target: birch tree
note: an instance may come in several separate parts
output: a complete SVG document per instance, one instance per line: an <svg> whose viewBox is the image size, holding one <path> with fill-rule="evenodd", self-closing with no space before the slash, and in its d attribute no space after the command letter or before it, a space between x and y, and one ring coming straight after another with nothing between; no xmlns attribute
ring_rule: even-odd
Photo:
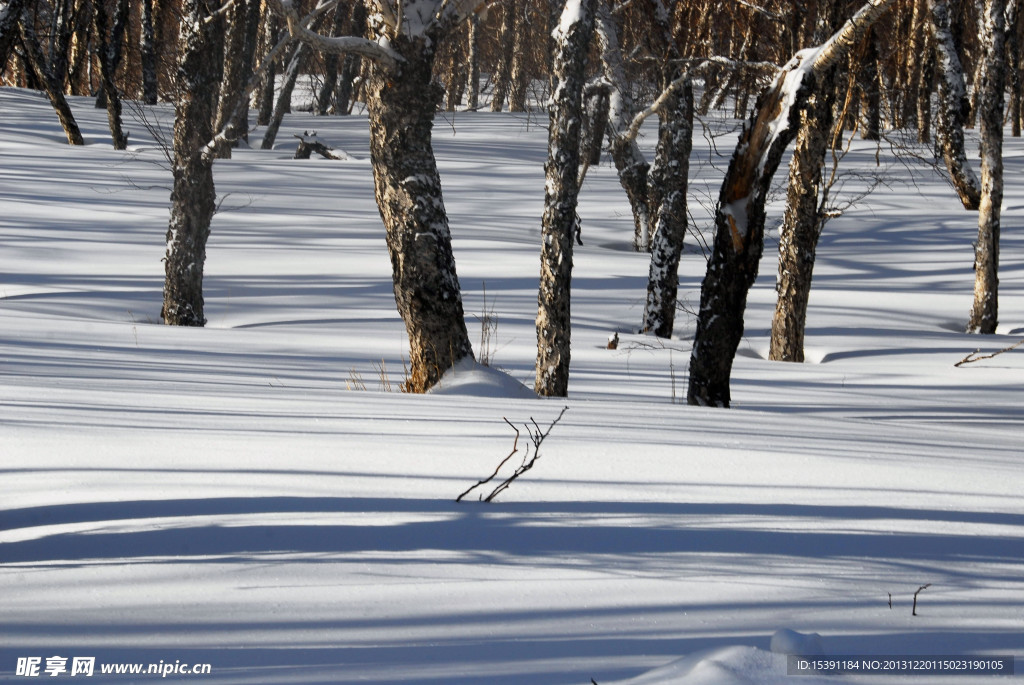
<svg viewBox="0 0 1024 685"><path fill-rule="evenodd" d="M291 2L278 2L292 34L316 50L357 54L371 62L366 92L370 126L371 161L378 207L384 224L391 263L395 300L410 340L410 372L406 390L423 393L459 360L472 355L440 181L431 140L434 115L444 93L432 76L436 48L444 37L480 7L476 0L406 0L402 2L379 1L368 6L369 37L325 37L302 26Z"/></svg>
<svg viewBox="0 0 1024 685"><path fill-rule="evenodd" d="M695 341L690 361L687 400L690 405L726 407L731 403L730 380L733 360L744 330L743 319L748 291L756 279L763 246L766 198L772 178L786 148L798 131L800 110L813 90L815 80L848 54L850 48L862 39L866 30L888 9L894 0L870 0L835 34L822 46L798 52L782 69L771 84L759 97L753 113L743 128L724 180L717 205L715 219L716 233L706 275L702 285Z"/></svg>
<svg viewBox="0 0 1024 685"><path fill-rule="evenodd" d="M213 126L218 88L218 43L221 25L216 21L220 0L184 0L180 28L173 147L171 214L166 241L164 299L162 315L166 325L204 326L206 322L204 311L203 282L206 248L216 197L213 176L213 155L209 145L214 136Z"/></svg>
<svg viewBox="0 0 1024 685"><path fill-rule="evenodd" d="M597 0L567 0L559 23L555 30L556 50L553 68L553 90L549 104L549 136L542 235L540 284L536 325L538 341L535 390L540 396L566 396L568 392L571 326L571 278L573 262L573 244L578 231L577 203L582 117L582 97L588 48L594 30L593 6Z"/></svg>
<svg viewBox="0 0 1024 685"><path fill-rule="evenodd" d="M969 333L995 334L998 321L998 273L1001 209L1003 197L1003 165L1002 154L1004 93L1006 81L1005 42L1005 0L986 0L979 28L985 51L980 84L978 84L981 145L981 197L979 207L979 228L975 251L975 277L974 300L967 328Z"/></svg>

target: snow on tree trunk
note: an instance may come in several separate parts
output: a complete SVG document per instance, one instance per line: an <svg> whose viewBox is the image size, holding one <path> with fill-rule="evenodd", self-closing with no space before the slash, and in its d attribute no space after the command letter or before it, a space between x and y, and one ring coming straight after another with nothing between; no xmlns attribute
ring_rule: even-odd
<svg viewBox="0 0 1024 685"><path fill-rule="evenodd" d="M1005 45L1005 0L987 0L980 28L981 41L984 48L985 67L979 87L978 112L980 119L982 179L978 238L975 249L975 278L974 301L968 325L968 333L995 334L998 321L998 271L1001 209L1003 197L1003 164L1002 155L1004 92L1006 80Z"/></svg>
<svg viewBox="0 0 1024 685"><path fill-rule="evenodd" d="M778 277L776 286L778 297L772 324L769 359L776 361L803 362L807 309L818 240L822 229L822 218L819 209L824 161L833 120L834 80L831 76L824 78L801 112L801 124L790 165L786 211L780 231Z"/></svg>
<svg viewBox="0 0 1024 685"><path fill-rule="evenodd" d="M573 242L578 230L577 204L582 116L582 98L588 49L594 26L593 7L596 0L567 0L555 33L557 45L553 67L554 87L549 105L549 140L546 166L545 207L543 216L540 283L536 326L538 339L535 391L542 396L566 396L568 392L571 326L570 309Z"/></svg>
<svg viewBox="0 0 1024 685"><path fill-rule="evenodd" d="M391 40L390 47L405 59L393 71L373 65L366 91L371 133L371 155L377 202L386 230L386 239L392 265L394 292L398 310L404 322L410 342L410 375L406 390L425 393L453 365L472 354L452 248L449 228L431 137L434 114L444 92L432 79L433 49L428 38L399 35Z"/></svg>
<svg viewBox="0 0 1024 685"><path fill-rule="evenodd" d="M683 247L687 224L687 212L686 197L688 186L689 158L692 147L693 119L693 87L688 80L684 86L671 94L660 112L661 118L660 129L654 164L650 172L650 183L658 187L660 200L656 209L646 302L641 332L649 332L663 338L672 337L678 290L678 267Z"/></svg>
<svg viewBox="0 0 1024 685"><path fill-rule="evenodd" d="M816 249L823 225L820 203L823 192L823 168L833 126L838 72L833 68L824 72L800 112L800 124L789 169L786 211L780 231L778 276L776 287L778 295L771 331L769 360L803 362L807 309L816 255ZM820 18L816 36L819 41L835 29L836 19L834 12Z"/></svg>
<svg viewBox="0 0 1024 685"><path fill-rule="evenodd" d="M845 56L895 0L871 0L821 47L798 52L785 66L759 98L751 117L744 126L723 183L715 216L716 234L702 289L694 346L691 354L687 400L690 405L728 407L731 400L729 384L733 360L744 330L743 316L748 292L756 279L763 248L766 197L775 171L789 142L795 137L799 123L799 112L821 74Z"/></svg>
<svg viewBox="0 0 1024 685"><path fill-rule="evenodd" d="M962 65L957 54L952 34L949 8L946 0L931 0L931 21L939 73L939 102L936 131L936 139L960 200L966 209L975 211L979 207L981 191L980 185L968 162L965 151L964 128L969 108Z"/></svg>
<svg viewBox="0 0 1024 685"><path fill-rule="evenodd" d="M173 187L171 195L171 214L166 243L163 318L167 325L201 326L205 324L203 289L203 278L206 249L216 198L212 169L212 155L204 154L214 134L212 128L218 83L217 44L219 33L216 23L208 20L219 4L208 0L186 0L183 5L180 32L173 148Z"/></svg>

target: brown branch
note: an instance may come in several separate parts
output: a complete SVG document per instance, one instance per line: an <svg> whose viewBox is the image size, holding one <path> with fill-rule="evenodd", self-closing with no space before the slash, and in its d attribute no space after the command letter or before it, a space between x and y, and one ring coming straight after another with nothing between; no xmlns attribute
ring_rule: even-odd
<svg viewBox="0 0 1024 685"><path fill-rule="evenodd" d="M979 348L970 353L961 360L953 365L959 367L965 364L987 359L990 359L1001 354L1008 352L1024 344L1024 339L1023 339L1012 345L997 351L991 354L978 356L981 350Z"/></svg>
<svg viewBox="0 0 1024 685"><path fill-rule="evenodd" d="M466 490L457 497L456 502L460 502L463 498L473 490L493 480L497 475L500 470L518 450L518 442L520 435L520 431L507 418L503 417L503 419L516 433L512 450L498 465L492 474L486 478L478 482Z"/></svg>

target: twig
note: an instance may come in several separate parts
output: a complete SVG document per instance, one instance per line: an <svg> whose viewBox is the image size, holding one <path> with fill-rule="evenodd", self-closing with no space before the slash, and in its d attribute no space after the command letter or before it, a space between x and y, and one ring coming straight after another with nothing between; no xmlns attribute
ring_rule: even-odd
<svg viewBox="0 0 1024 685"><path fill-rule="evenodd" d="M546 430L542 431L536 421L531 416L529 424L523 424L530 437L532 448L532 457L529 445L526 449L523 460L513 473L491 491L489 495L479 498L485 502L492 502L500 493L509 488L513 481L526 472L533 468L540 455L539 448L552 430L560 421L568 409L567 405L549 425ZM520 436L520 431L508 419L503 417L506 423L511 426L516 433L515 441L512 450L499 464L490 476L478 482L459 495L455 502L460 502L464 497L477 488L490 482L494 479L502 468L518 450L518 440Z"/></svg>
<svg viewBox="0 0 1024 685"><path fill-rule="evenodd" d="M491 475L479 481L463 492L457 497L456 502L460 502L463 498L473 490L493 480L497 475L500 470L509 460L512 456L518 452L518 442L520 435L520 431L505 417L502 418L516 433L512 450L498 465Z"/></svg>
<svg viewBox="0 0 1024 685"><path fill-rule="evenodd" d="M927 589L932 584L928 583L918 588L918 590L914 593L913 600L912 615L917 617L916 610L918 594L925 589Z"/></svg>
<svg viewBox="0 0 1024 685"><path fill-rule="evenodd" d="M970 353L961 360L953 365L959 367L965 364L987 359L990 359L1001 354L1008 352L1024 344L1024 339L1023 339L1012 345L991 354L978 356L982 349L979 348Z"/></svg>

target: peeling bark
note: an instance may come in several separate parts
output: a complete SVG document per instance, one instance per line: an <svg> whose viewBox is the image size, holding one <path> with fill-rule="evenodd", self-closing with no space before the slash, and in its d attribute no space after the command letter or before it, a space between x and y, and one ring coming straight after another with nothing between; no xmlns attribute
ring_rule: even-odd
<svg viewBox="0 0 1024 685"><path fill-rule="evenodd" d="M1005 68L1005 0L986 0L980 33L985 50L983 77L979 85L978 110L980 120L982 175L978 238L975 249L975 278L974 301L967 329L970 333L995 334L998 322L998 274L1001 209L1003 198L1003 161L1002 157L1004 92L1006 79Z"/></svg>
<svg viewBox="0 0 1024 685"><path fill-rule="evenodd" d="M577 207L582 99L588 46L593 32L595 0L579 0L578 12L574 17L571 2L566 4L557 38L558 46L553 67L554 87L549 106L549 137L542 236L540 283L536 324L538 341L535 390L539 396L564 396L568 395L571 325L570 306L574 240L578 227Z"/></svg>

